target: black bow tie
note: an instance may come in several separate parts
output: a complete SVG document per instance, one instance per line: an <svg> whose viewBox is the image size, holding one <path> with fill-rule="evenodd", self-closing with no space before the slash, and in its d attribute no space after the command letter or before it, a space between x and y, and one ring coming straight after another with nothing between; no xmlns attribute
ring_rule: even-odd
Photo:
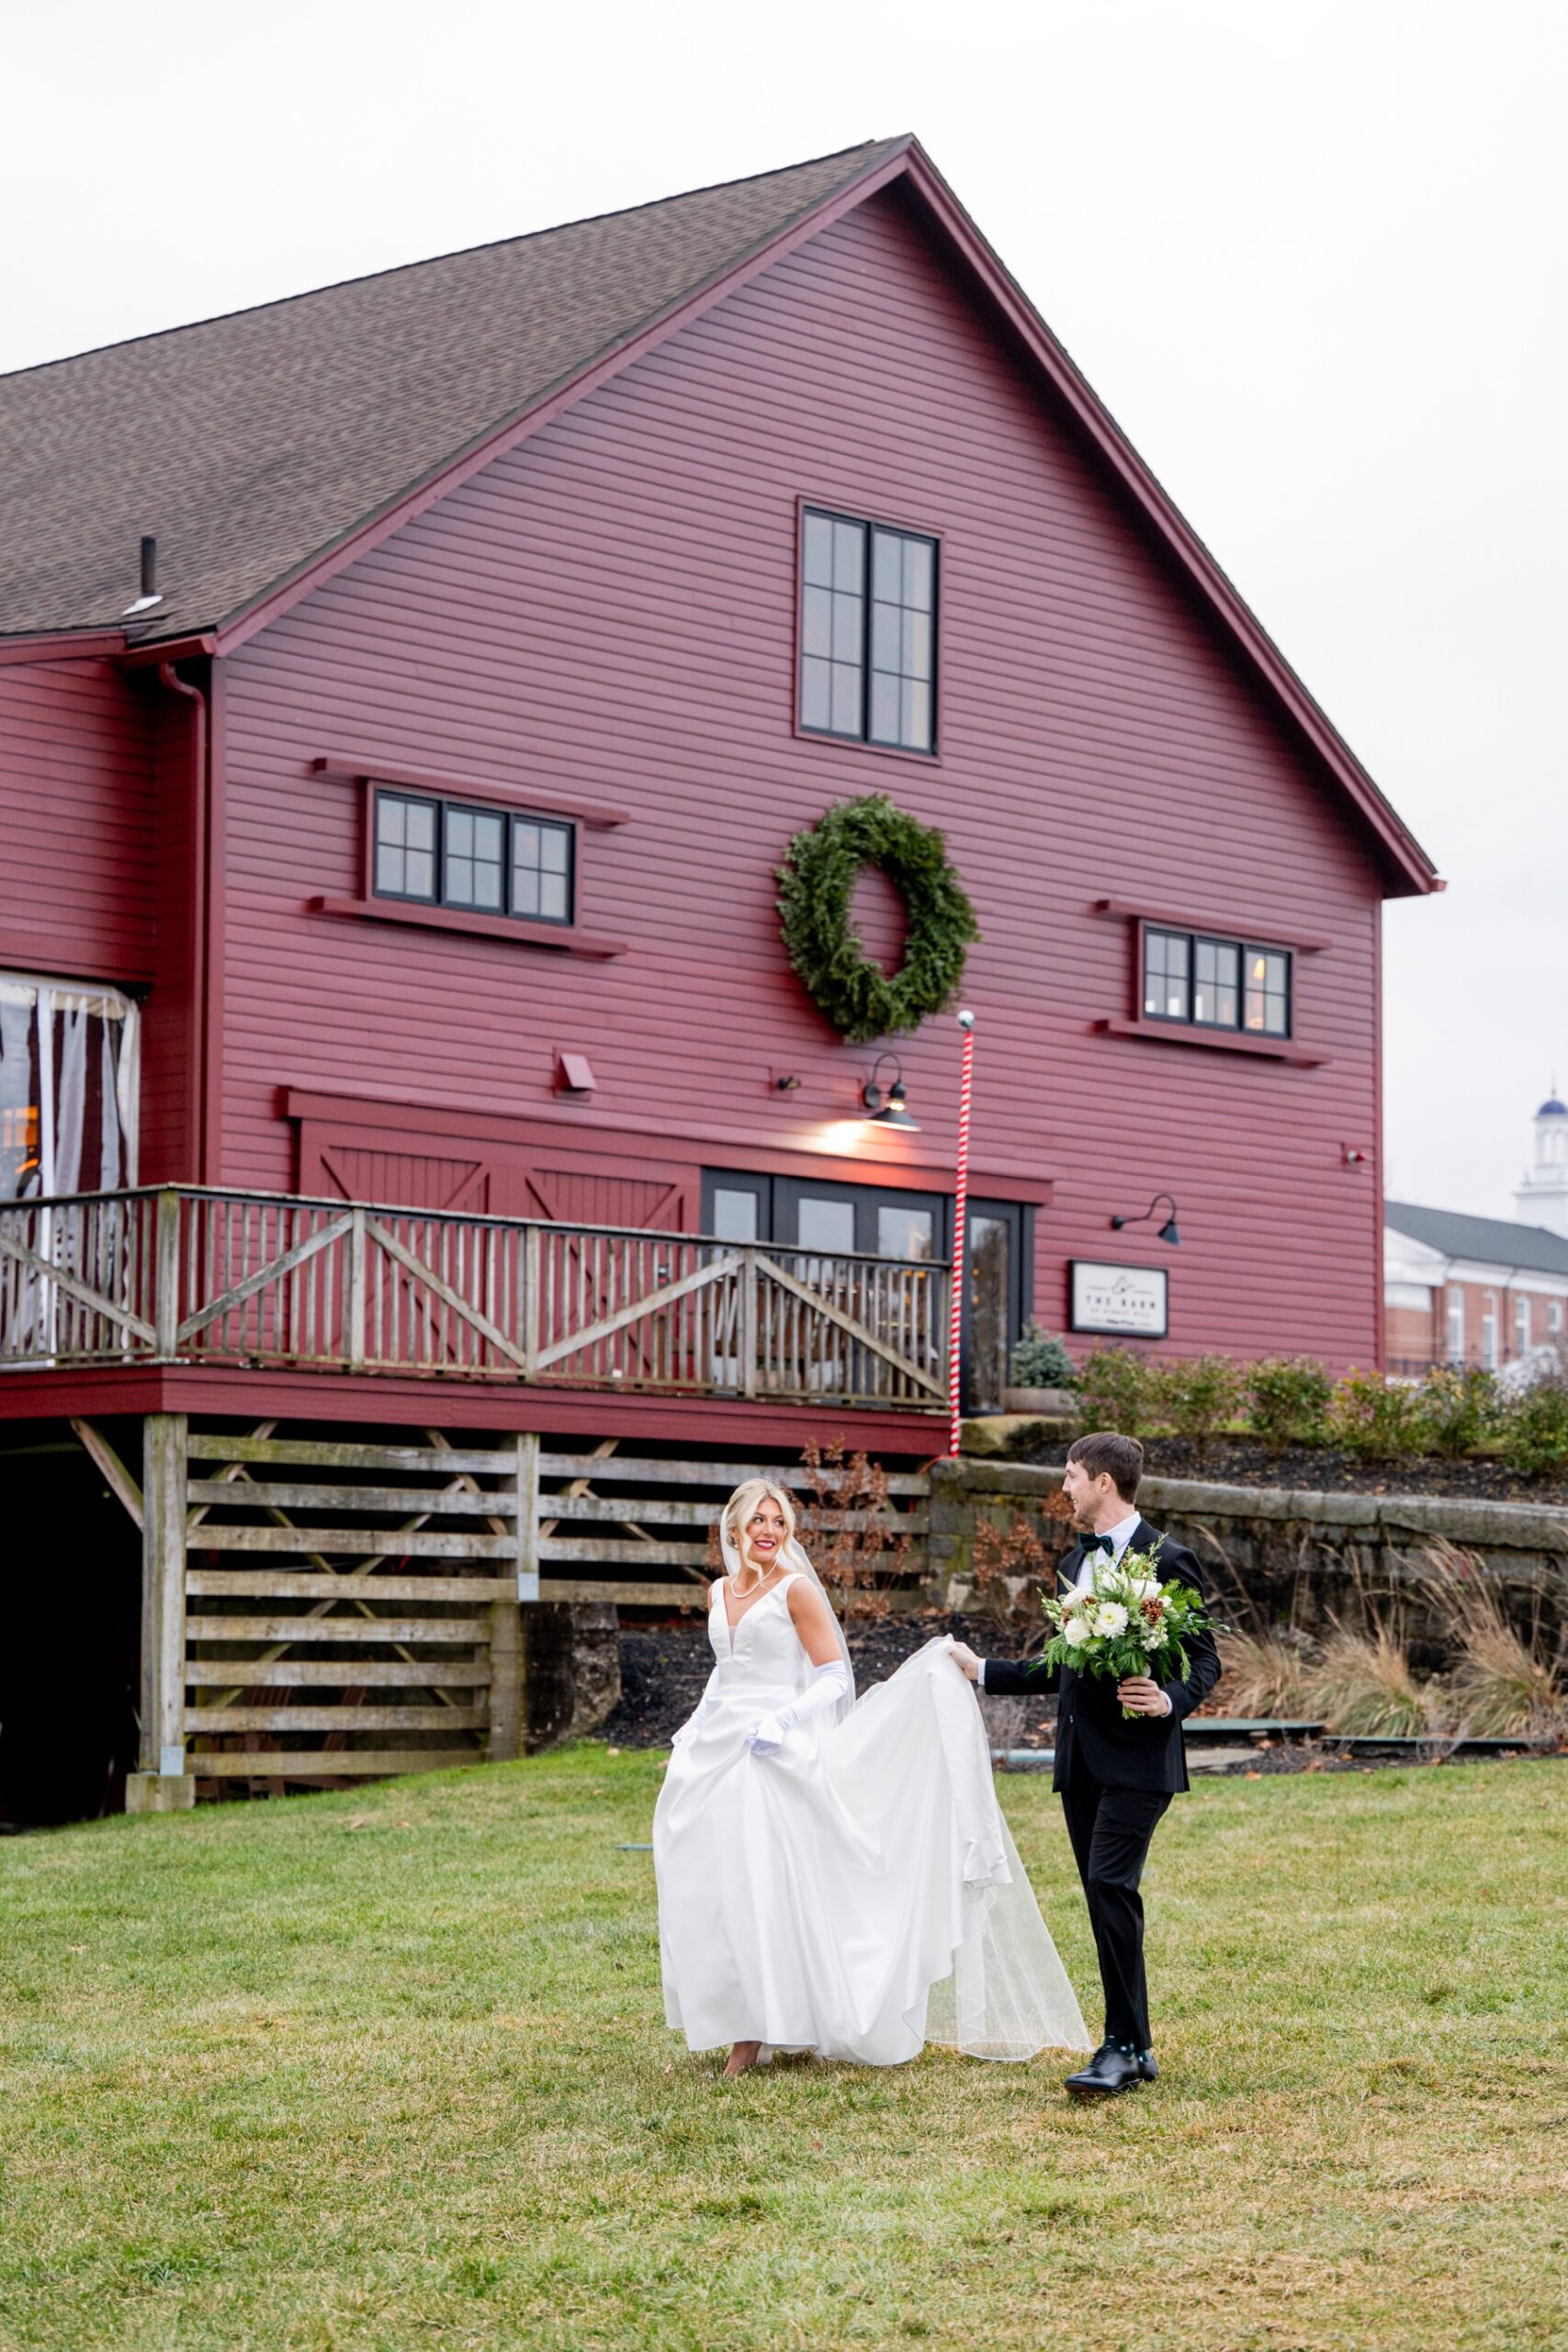
<svg viewBox="0 0 1568 2352"><path fill-rule="evenodd" d="M1109 1534L1089 1533L1080 1537L1080 1548L1086 1555L1100 1550L1111 1555L1114 1555L1114 1544L1112 1536Z"/></svg>

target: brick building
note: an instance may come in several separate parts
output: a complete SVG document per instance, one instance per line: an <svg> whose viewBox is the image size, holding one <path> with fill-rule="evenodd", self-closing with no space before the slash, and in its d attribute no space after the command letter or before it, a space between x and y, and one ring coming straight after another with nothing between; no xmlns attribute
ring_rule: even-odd
<svg viewBox="0 0 1568 2352"><path fill-rule="evenodd" d="M1517 1222L1391 1202L1385 1204L1384 1272L1387 1364L1392 1371L1416 1371L1436 1363L1479 1364L1495 1369L1554 1350L1562 1360L1568 1313L1568 1108L1553 1092L1535 1114L1535 1161L1516 1195L1522 1217Z"/></svg>

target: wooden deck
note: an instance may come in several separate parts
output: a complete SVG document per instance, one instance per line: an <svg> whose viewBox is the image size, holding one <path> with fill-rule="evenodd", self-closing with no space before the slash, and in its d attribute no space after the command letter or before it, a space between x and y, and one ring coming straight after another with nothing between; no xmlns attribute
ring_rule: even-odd
<svg viewBox="0 0 1568 2352"><path fill-rule="evenodd" d="M155 1366L291 1371L670 1397L721 1398L940 1414L947 1410L947 1265L721 1242L708 1237L519 1220L189 1187L166 1186L20 1203L0 1207L0 1374Z"/></svg>

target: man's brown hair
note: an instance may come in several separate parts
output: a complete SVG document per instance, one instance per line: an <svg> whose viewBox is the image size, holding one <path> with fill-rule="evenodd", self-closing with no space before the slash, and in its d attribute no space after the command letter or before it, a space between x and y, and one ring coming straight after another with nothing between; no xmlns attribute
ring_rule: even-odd
<svg viewBox="0 0 1568 2352"><path fill-rule="evenodd" d="M1145 1464L1144 1447L1136 1438L1112 1431L1084 1433L1068 1447L1067 1461L1079 1463L1091 1477L1109 1473L1120 1496L1131 1505L1135 1499Z"/></svg>

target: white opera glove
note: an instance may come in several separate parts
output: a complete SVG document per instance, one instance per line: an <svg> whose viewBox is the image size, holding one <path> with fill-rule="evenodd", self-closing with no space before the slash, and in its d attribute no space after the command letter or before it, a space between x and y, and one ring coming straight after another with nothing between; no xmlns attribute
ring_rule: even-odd
<svg viewBox="0 0 1568 2352"><path fill-rule="evenodd" d="M802 1697L788 1706L761 1717L750 1734L748 1746L754 1755L775 1752L792 1729L838 1702L850 1690L849 1669L840 1659L818 1668Z"/></svg>
<svg viewBox="0 0 1568 2352"><path fill-rule="evenodd" d="M710 1710L708 1690L705 1691L693 1713L672 1736L671 1748L679 1747L698 1735Z"/></svg>

